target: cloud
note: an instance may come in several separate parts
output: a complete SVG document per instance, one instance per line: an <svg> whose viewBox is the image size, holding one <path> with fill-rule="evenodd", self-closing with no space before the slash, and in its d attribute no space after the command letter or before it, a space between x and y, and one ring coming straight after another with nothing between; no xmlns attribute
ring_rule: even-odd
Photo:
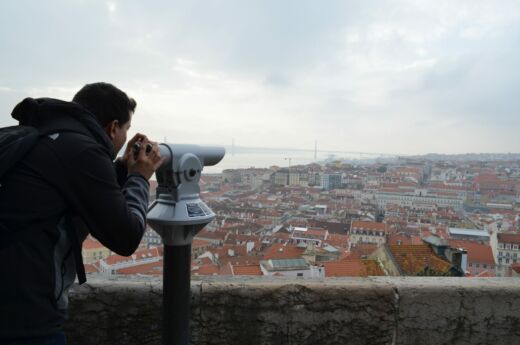
<svg viewBox="0 0 520 345"><path fill-rule="evenodd" d="M514 135L520 101L514 92L520 88L520 72L516 65L520 58L520 5L515 1L501 1L500 5L485 1L451 1L419 2L411 0L360 2L329 1L325 4L312 1L208 1L172 2L51 0L45 3L22 1L4 3L0 17L0 50L3 54L0 69L0 124L9 123L8 113L19 100L27 96L48 96L68 99L86 82L109 81L125 90L139 102L133 127L154 137L205 143L229 143L233 137L243 145L278 147L312 147L316 138L322 147L363 151L411 153L431 152L520 151L520 142L501 139Z"/></svg>
<svg viewBox="0 0 520 345"><path fill-rule="evenodd" d="M116 12L117 8L117 4L116 3L112 1L108 1L107 3L107 7L109 12L112 13Z"/></svg>

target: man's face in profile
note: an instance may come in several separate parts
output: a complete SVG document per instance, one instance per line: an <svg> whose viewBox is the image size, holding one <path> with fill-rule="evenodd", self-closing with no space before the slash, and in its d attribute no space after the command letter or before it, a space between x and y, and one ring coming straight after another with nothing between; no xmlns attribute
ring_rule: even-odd
<svg viewBox="0 0 520 345"><path fill-rule="evenodd" d="M116 124L116 125L113 130L112 135L112 140L114 147L115 152L119 152L127 140L127 133L129 129L131 126L131 122L133 113L131 112L130 112L128 121L126 123L120 124Z"/></svg>

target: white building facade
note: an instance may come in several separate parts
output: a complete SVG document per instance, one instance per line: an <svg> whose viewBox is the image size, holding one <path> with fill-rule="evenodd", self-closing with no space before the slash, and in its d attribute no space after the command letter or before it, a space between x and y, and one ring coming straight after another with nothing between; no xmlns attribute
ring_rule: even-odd
<svg viewBox="0 0 520 345"><path fill-rule="evenodd" d="M429 204L436 205L439 207L448 207L460 212L463 208L464 201L462 198L454 197L448 197L426 194L410 194L387 192L377 192L375 195L376 202L379 207L384 207L388 204L396 204L400 206L412 208L416 205L420 205Z"/></svg>

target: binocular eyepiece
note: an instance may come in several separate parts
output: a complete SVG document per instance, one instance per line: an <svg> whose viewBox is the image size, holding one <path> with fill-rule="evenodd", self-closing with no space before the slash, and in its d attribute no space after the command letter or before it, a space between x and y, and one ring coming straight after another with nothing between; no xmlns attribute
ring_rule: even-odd
<svg viewBox="0 0 520 345"><path fill-rule="evenodd" d="M142 144L141 141L138 141L133 144L132 148L134 155L136 155L140 152ZM149 143L146 146L146 153L148 153L152 151L153 145Z"/></svg>

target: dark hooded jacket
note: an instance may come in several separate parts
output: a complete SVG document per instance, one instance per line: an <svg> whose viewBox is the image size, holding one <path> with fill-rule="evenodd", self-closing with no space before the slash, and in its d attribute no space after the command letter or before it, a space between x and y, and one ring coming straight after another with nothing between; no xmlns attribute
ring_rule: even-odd
<svg viewBox="0 0 520 345"><path fill-rule="evenodd" d="M105 246L118 254L127 256L133 253L141 240L145 227L149 188L148 182L140 175L129 174L121 164L113 163L115 156L113 144L93 115L76 103L50 99L26 99L15 107L12 114L21 124L36 127L43 133L50 134L41 137L35 146L0 182L0 338L47 335L61 330L67 315L67 292L76 275L73 245L82 229L86 229Z"/></svg>

